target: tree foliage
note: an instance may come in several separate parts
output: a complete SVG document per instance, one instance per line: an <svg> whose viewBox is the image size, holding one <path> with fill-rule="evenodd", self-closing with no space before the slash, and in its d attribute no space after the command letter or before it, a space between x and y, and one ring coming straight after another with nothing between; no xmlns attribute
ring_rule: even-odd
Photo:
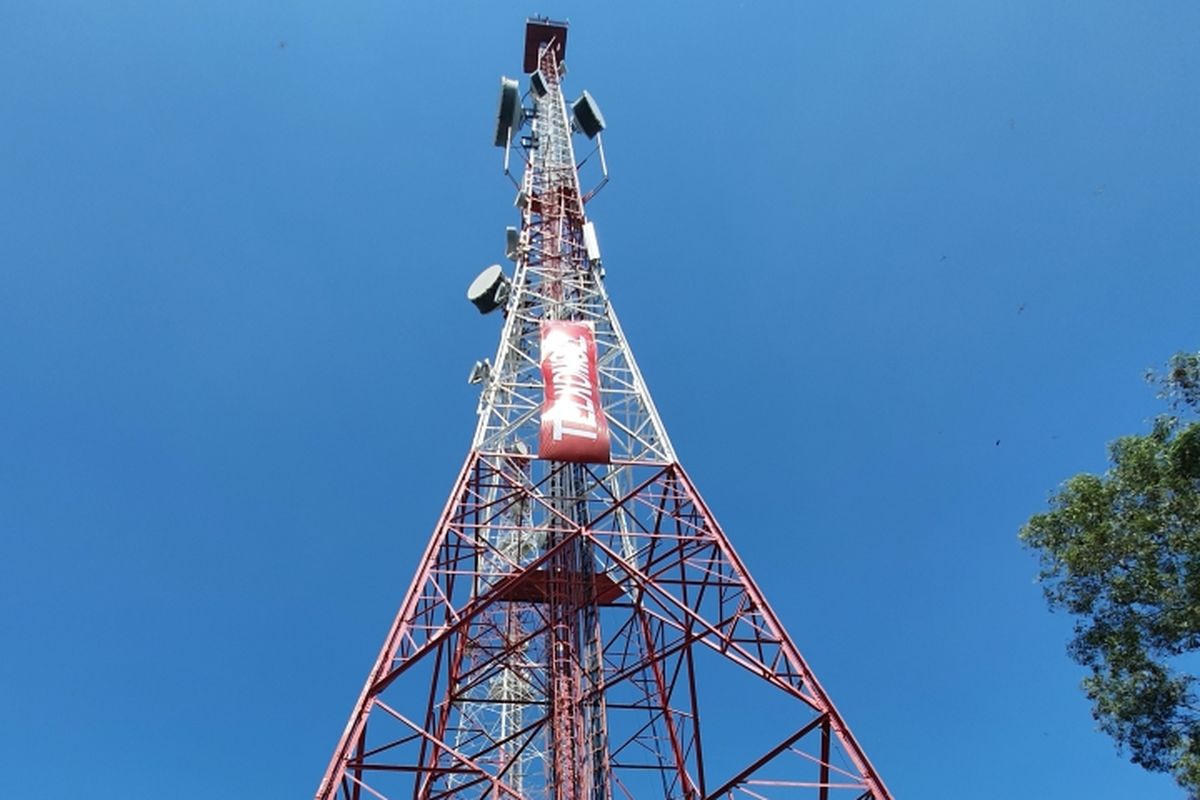
<svg viewBox="0 0 1200 800"><path fill-rule="evenodd" d="M1183 662L1199 663L1200 637L1200 421L1193 419L1200 410L1200 353L1174 355L1164 372L1147 376L1160 387L1159 395L1183 416L1159 416L1148 434L1121 437L1109 445L1110 469L1103 475L1080 474L1065 482L1051 499L1051 510L1033 516L1020 530L1020 540L1040 554L1042 587L1051 609L1064 609L1076 617L1075 634L1067 652L1090 672L1082 683L1100 727L1129 752L1134 762L1150 770L1169 773L1193 796L1200 795L1200 703L1196 678Z"/></svg>
<svg viewBox="0 0 1200 800"><path fill-rule="evenodd" d="M1147 381L1160 385L1159 398L1167 401L1175 411L1183 410L1200 411L1200 352L1194 353L1181 352L1174 355L1167 364L1164 372L1158 373L1153 370L1147 373Z"/></svg>

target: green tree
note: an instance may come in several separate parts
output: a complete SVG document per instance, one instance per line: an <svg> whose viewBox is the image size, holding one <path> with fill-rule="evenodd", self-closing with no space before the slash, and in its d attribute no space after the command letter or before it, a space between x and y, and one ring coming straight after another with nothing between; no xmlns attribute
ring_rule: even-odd
<svg viewBox="0 0 1200 800"><path fill-rule="evenodd" d="M1067 652L1090 672L1082 683L1099 726L1130 754L1132 761L1151 771L1170 773L1191 796L1200 796L1200 699L1197 694L1197 677L1186 669L1185 658L1200 649L1200 420L1200 353L1179 353L1171 359L1164 372L1147 375L1177 415L1159 416L1148 434L1122 437L1109 444L1110 467L1104 475L1080 474L1066 481L1052 497L1049 511L1035 515L1020 529L1020 540L1040 555L1040 580L1049 606L1076 615L1074 635Z"/></svg>

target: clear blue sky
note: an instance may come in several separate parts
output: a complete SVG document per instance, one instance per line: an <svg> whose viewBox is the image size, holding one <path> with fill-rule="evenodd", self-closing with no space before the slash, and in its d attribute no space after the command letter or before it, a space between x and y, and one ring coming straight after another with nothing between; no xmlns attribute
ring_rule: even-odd
<svg viewBox="0 0 1200 800"><path fill-rule="evenodd" d="M606 114L613 181L593 206L615 303L683 462L898 798L1179 798L1170 781L1129 765L1095 729L1064 648L1070 621L1048 614L1015 531L1065 476L1105 467L1105 441L1141 429L1159 407L1140 375L1178 349L1200 347L1196 308L1200 290L1200 6L1193 2L1024 1L686 4L686 14L634 3L170 2L56 2L0 3L0 744L7 796L119 798L311 797L470 441L477 391L463 381L473 360L493 353L499 321L478 316L462 296L470 277L503 254L503 227L516 219L491 134L498 75L519 72L523 17L532 11L571 19L568 90L590 89Z"/></svg>

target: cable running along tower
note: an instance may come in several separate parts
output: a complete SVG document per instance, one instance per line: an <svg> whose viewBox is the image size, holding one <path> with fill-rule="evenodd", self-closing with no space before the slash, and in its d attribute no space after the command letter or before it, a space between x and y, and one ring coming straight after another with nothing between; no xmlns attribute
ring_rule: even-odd
<svg viewBox="0 0 1200 800"><path fill-rule="evenodd" d="M521 226L507 229L507 252L515 266L511 280L495 265L479 276L467 294L483 313L500 309L505 323L494 362L477 363L470 380L482 386L478 424L470 452L318 789L317 800L624 800L656 798L687 800L891 800L886 787L759 590L678 461L606 293L597 238L585 206L607 180L600 109L586 92L569 105L562 91L567 26L542 18L527 22L524 63L529 89L502 78L495 144L505 149L505 168L524 162L516 187ZM580 173L594 172L594 188L581 192ZM573 142L583 142L590 153L578 162Z"/></svg>

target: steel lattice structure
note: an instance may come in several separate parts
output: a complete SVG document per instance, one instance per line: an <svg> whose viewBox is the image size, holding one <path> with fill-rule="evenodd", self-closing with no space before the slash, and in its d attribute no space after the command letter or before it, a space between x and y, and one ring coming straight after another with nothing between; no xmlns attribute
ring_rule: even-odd
<svg viewBox="0 0 1200 800"><path fill-rule="evenodd" d="M565 25L531 21L543 38L526 44L544 85L541 95L527 94L517 150L525 161L519 196L521 225L500 345L482 391L473 445L317 792L318 800L489 798L523 800L615 800L655 798L766 800L891 799L886 787L757 587L677 459L604 289L603 271L584 243L585 201L572 142L572 120L561 86ZM594 328L599 394L611 436L610 463L575 463L537 458L544 385L539 353L541 325L548 320L587 321ZM730 723L730 700L758 709L744 728ZM759 743L768 716L786 725L776 737Z"/></svg>

